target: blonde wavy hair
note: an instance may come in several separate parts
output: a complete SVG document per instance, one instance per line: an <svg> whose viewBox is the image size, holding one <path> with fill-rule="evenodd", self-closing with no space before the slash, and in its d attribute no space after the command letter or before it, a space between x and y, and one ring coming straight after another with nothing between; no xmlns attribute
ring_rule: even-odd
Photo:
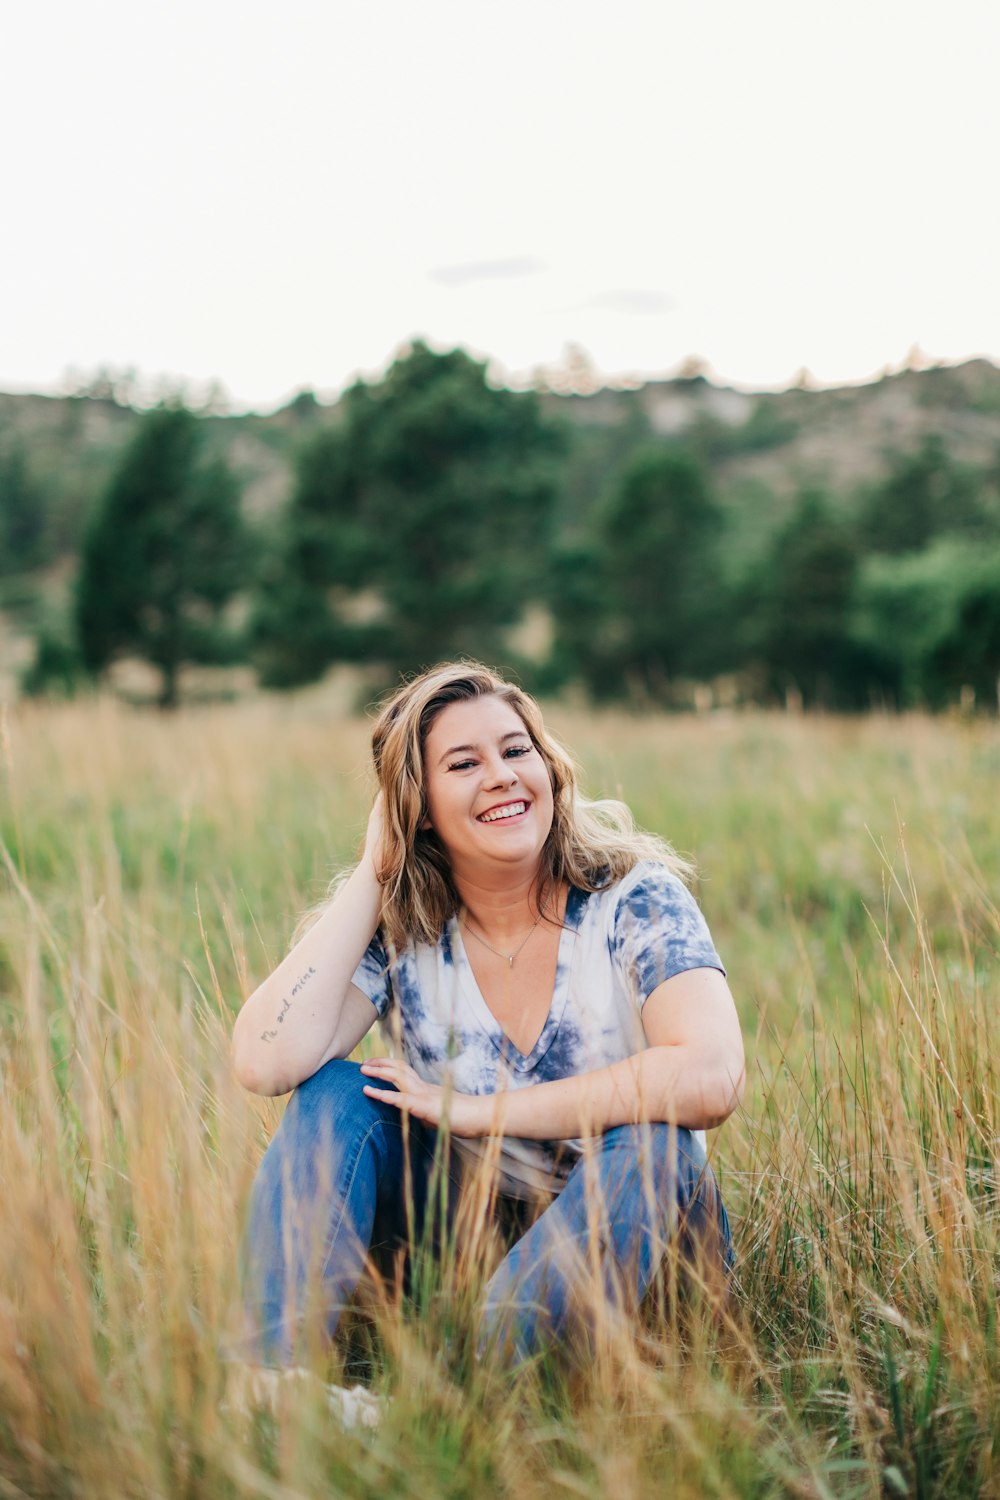
<svg viewBox="0 0 1000 1500"><path fill-rule="evenodd" d="M517 714L548 769L553 791L554 813L552 827L542 853L539 888L564 882L590 893L621 879L641 860L653 860L688 878L693 869L659 838L636 829L630 810L619 800L588 800L579 793L577 765L569 754L546 730L539 706L531 696L479 662L463 661L441 664L405 682L381 707L372 729L372 755L379 788L384 796L383 864L380 876L384 891L380 925L390 945L398 950L409 940L437 943L448 919L462 909L444 847L426 821L424 748L430 727L445 707L491 695L508 704Z"/></svg>

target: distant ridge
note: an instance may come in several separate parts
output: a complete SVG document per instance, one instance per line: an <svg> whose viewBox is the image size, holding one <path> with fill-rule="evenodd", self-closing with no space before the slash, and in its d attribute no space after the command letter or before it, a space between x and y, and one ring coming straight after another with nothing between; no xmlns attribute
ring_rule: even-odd
<svg viewBox="0 0 1000 1500"><path fill-rule="evenodd" d="M844 497L881 477L891 455L915 449L927 435L939 435L955 459L982 469L1000 463L1000 367L978 357L957 365L902 370L864 384L815 389L806 384L780 392L753 392L715 383L699 372L648 382L631 389L599 388L588 394L542 391L543 404L577 429L589 452L606 447L613 456L645 442L680 442L695 448L728 506L738 506L747 495L772 495L779 513L785 500L804 486L821 486ZM141 413L110 396L0 393L0 459L14 447L20 448L42 503L54 512L66 554L75 551L89 509L106 482ZM338 403L324 404L306 391L272 414L205 415L213 443L226 454L242 479L246 512L257 519L278 510L290 491L295 454L312 432L338 421Z"/></svg>

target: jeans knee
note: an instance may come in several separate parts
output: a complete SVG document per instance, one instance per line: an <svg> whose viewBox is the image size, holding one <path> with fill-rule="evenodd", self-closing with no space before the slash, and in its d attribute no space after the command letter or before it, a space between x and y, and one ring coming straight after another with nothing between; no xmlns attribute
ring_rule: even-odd
<svg viewBox="0 0 1000 1500"><path fill-rule="evenodd" d="M399 1131L399 1112L364 1095L364 1079L359 1064L334 1058L296 1088L290 1098L281 1121L258 1168L251 1208L291 1192L313 1196L338 1178L346 1164L355 1161L367 1141L378 1151L391 1149L386 1138Z"/></svg>
<svg viewBox="0 0 1000 1500"><path fill-rule="evenodd" d="M641 1172L649 1174L658 1187L668 1180L676 1180L680 1190L691 1189L702 1174L708 1171L706 1154L699 1137L689 1129L664 1122L646 1122L638 1124L616 1127L606 1133L603 1139L605 1149L626 1154L638 1167Z"/></svg>
<svg viewBox="0 0 1000 1500"><path fill-rule="evenodd" d="M725 1218L721 1196L699 1134L661 1121L617 1128L606 1134L604 1144L610 1155L601 1176L612 1208L627 1201L631 1192L637 1192L644 1211L656 1222L664 1212L670 1222L697 1235L705 1231L705 1227Z"/></svg>
<svg viewBox="0 0 1000 1500"><path fill-rule="evenodd" d="M689 1252L696 1246L709 1250L714 1260L717 1241L722 1265L728 1268L732 1261L732 1245L728 1220L717 1181L699 1136L685 1128L658 1123L650 1127L653 1134L653 1150L664 1174L667 1191L679 1210L681 1237Z"/></svg>
<svg viewBox="0 0 1000 1500"><path fill-rule="evenodd" d="M398 1120L398 1112L390 1106L374 1100L364 1093L366 1079L360 1070L360 1064L343 1059L332 1059L297 1087L289 1100L281 1125L282 1134L303 1131L310 1135L331 1133L340 1142L357 1130L363 1133L380 1120Z"/></svg>
<svg viewBox="0 0 1000 1500"><path fill-rule="evenodd" d="M294 1105L299 1111L308 1111L319 1108L326 1109L332 1104L342 1106L355 1099L368 1100L363 1093L364 1078L360 1071L360 1064L343 1059L331 1059L296 1088L289 1103L289 1109Z"/></svg>

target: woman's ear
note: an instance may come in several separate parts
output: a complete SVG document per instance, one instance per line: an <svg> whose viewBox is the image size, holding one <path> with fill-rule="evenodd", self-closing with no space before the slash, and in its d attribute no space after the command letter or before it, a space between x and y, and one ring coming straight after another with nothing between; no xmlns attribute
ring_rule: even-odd
<svg viewBox="0 0 1000 1500"><path fill-rule="evenodd" d="M433 831L433 829L429 816L425 815L418 826L419 831Z"/></svg>

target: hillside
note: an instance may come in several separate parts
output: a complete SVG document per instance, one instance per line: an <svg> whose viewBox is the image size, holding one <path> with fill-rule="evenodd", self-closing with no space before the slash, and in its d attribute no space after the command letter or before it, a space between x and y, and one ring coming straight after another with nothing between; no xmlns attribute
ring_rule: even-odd
<svg viewBox="0 0 1000 1500"><path fill-rule="evenodd" d="M867 691L897 701L940 701L974 683L992 700L996 671L992 629L998 585L974 578L969 557L994 567L1000 526L1000 369L983 359L952 367L910 369L861 386L816 390L805 381L784 392L748 392L713 384L694 365L680 378L582 393L587 381L538 392L546 415L564 434L548 482L554 572L541 590L545 608L520 622L530 634L511 636L511 649L539 662L549 649L556 677L600 671L570 623L577 611L559 589L583 587L608 610L616 584L581 574L568 586L559 558L609 556L606 499L619 506L626 474L644 449L640 462L694 474L717 524L707 587L715 603L711 624L671 629L670 639L703 643L716 633L714 675L737 672L748 651L755 664L746 691L775 695L784 681L824 674L818 694L829 692L826 664L837 656L854 661L868 688L854 684L841 695L855 703ZM0 697L34 655L36 637L62 638L86 521L142 417L108 388L74 396L0 395ZM259 557L278 557L281 545L265 531L292 494L296 459L322 430L347 419L348 403L324 405L305 391L274 414L202 414L207 452L225 458L239 481L244 512L260 542ZM860 558L866 552L921 551L918 573L893 575L886 587L917 590L916 618L938 620L936 645L926 645L920 668L874 666L868 617L846 615ZM630 580L659 546L650 583L652 622L662 622L663 570L678 560L677 543L656 532L622 568ZM804 660L789 664L783 643L800 636L801 612L838 577L837 566L848 569ZM981 549L961 560L920 550L943 533L976 537ZM511 507L523 451L517 447L495 495ZM413 581L409 556L387 599ZM475 504L479 479L465 475L462 496ZM630 630L635 605L630 595L619 628ZM832 517L828 530L800 519L807 514ZM452 452L451 428L438 435L441 454ZM249 590L236 601L237 618L247 615ZM685 555L683 578L692 577L693 555ZM797 525L800 552L787 554ZM691 659L687 677L708 670ZM480 387L485 371L467 360ZM849 535L850 558L836 560ZM452 391L440 411L451 414ZM620 534L636 536L632 522Z"/></svg>
<svg viewBox="0 0 1000 1500"><path fill-rule="evenodd" d="M981 469L994 464L1000 451L1000 368L981 358L956 366L902 371L866 385L753 393L715 385L702 377L650 382L634 390L604 389L588 396L543 394L550 414L563 418L577 439L571 446L565 504L569 523L593 502L637 443L650 440L681 441L695 448L710 470L723 500L735 508L773 496L776 506L804 485L821 485L844 497L883 475L889 455L915 449L926 434L939 434L954 459ZM75 551L86 515L138 420L136 411L105 397L0 394L0 461L19 446L39 502L48 515L51 540L59 554ZM337 406L323 406L306 393L272 415L206 416L213 444L227 456L241 478L247 515L259 519L278 509L289 492L295 452L316 428L337 420Z"/></svg>

